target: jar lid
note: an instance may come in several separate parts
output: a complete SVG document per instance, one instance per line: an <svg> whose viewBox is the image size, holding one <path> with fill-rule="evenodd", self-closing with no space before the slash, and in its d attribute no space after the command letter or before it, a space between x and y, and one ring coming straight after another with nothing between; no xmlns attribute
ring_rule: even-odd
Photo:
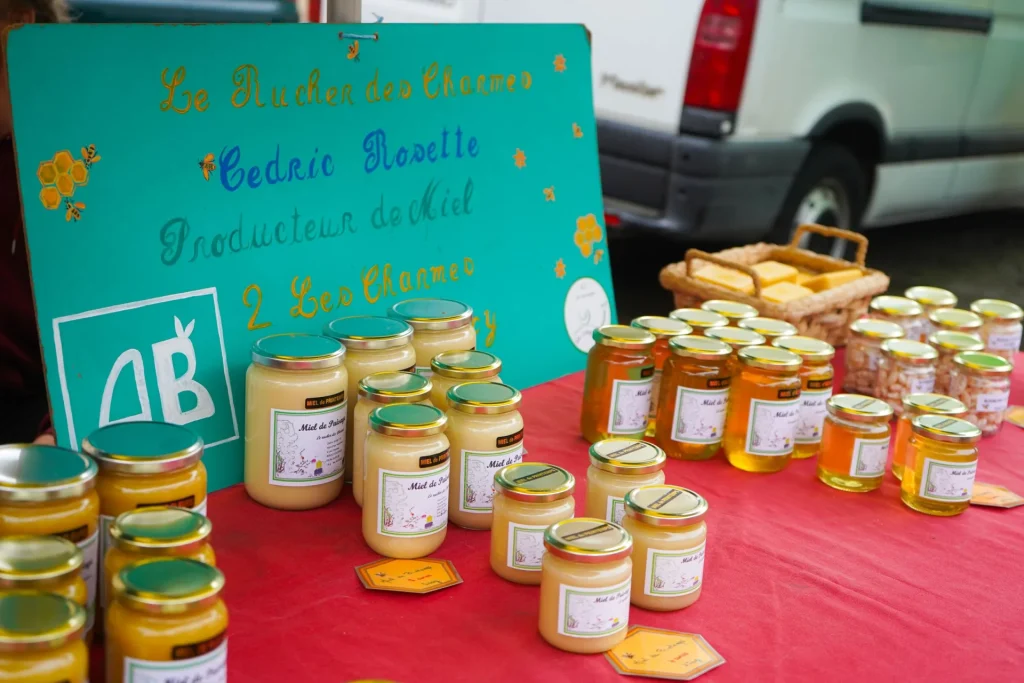
<svg viewBox="0 0 1024 683"><path fill-rule="evenodd" d="M702 336L685 335L669 339L669 348L676 355L703 360L722 360L728 357L732 351L732 347L722 341Z"/></svg>
<svg viewBox="0 0 1024 683"><path fill-rule="evenodd" d="M893 322L868 318L862 318L852 322L849 328L851 332L861 336L880 340L901 338L905 336L905 331L901 326Z"/></svg>
<svg viewBox="0 0 1024 683"><path fill-rule="evenodd" d="M440 410L432 406L417 404L394 404L384 406L373 411L369 417L369 426L371 430L382 434L403 437L417 437L440 434L445 430L447 419L446 415Z"/></svg>
<svg viewBox="0 0 1024 683"><path fill-rule="evenodd" d="M80 497L95 487L95 479L98 473L97 465L89 458L79 453L54 446L33 444L0 445L0 501L29 503Z"/></svg>
<svg viewBox="0 0 1024 683"><path fill-rule="evenodd" d="M797 371L802 364L801 356L783 349L767 346L752 346L739 350L737 355L740 361L745 365L761 369L779 371Z"/></svg>
<svg viewBox="0 0 1024 683"><path fill-rule="evenodd" d="M76 544L66 539L56 536L38 536L20 535L0 537L0 582L8 586L24 581L40 581L58 578L79 570L84 562L83 554Z"/></svg>
<svg viewBox="0 0 1024 683"><path fill-rule="evenodd" d="M610 438L592 444L589 450L590 464L599 470L622 474L643 474L661 471L665 467L666 455L661 448L649 442L624 438Z"/></svg>
<svg viewBox="0 0 1024 683"><path fill-rule="evenodd" d="M399 347L409 343L413 333L412 327L403 320L388 317L363 315L339 318L324 326L324 335L342 342L347 349L366 350L378 350Z"/></svg>
<svg viewBox="0 0 1024 683"><path fill-rule="evenodd" d="M305 334L275 334L260 339L251 346L251 359L254 364L282 370L317 370L338 367L344 363L345 347L339 340L319 335Z"/></svg>
<svg viewBox="0 0 1024 683"><path fill-rule="evenodd" d="M942 308L932 311L929 315L929 320L937 326L953 328L962 330L967 329L976 329L981 327L983 323L981 317L977 314L968 310L951 308Z"/></svg>
<svg viewBox="0 0 1024 683"><path fill-rule="evenodd" d="M958 416L966 413L966 405L954 398L944 395L932 393L917 393L905 396L902 400L904 410L919 413L930 413L951 416Z"/></svg>
<svg viewBox="0 0 1024 683"><path fill-rule="evenodd" d="M502 362L498 357L488 352L474 350L445 351L435 356L431 361L431 366L433 373L449 379L480 380L498 375L502 367Z"/></svg>
<svg viewBox="0 0 1024 683"><path fill-rule="evenodd" d="M893 409L886 401L859 394L838 394L828 399L825 407L830 414L859 422L880 422L889 420L893 414Z"/></svg>
<svg viewBox="0 0 1024 683"><path fill-rule="evenodd" d="M705 331L705 336L709 338L725 342L730 345L733 349L738 349L751 346L765 345L766 341L765 337L757 332L742 328L729 326L709 329Z"/></svg>
<svg viewBox="0 0 1024 683"><path fill-rule="evenodd" d="M671 311L669 317L686 323L694 329L706 329L727 326L729 322L727 318L717 313L696 308L682 308Z"/></svg>
<svg viewBox="0 0 1024 683"><path fill-rule="evenodd" d="M113 590L116 597L134 608L146 611L167 614L181 613L190 608L214 603L223 588L225 581L223 573L214 567L193 559L171 557L142 560L125 566L113 578Z"/></svg>
<svg viewBox="0 0 1024 683"><path fill-rule="evenodd" d="M13 591L0 593L0 651L51 650L81 637L85 626L87 616L84 608L68 599L55 594L38 591Z"/></svg>
<svg viewBox="0 0 1024 683"><path fill-rule="evenodd" d="M499 470L495 477L494 484L507 497L526 502L549 502L566 498L572 494L575 486L575 480L572 474L562 468L542 463L529 462L509 465Z"/></svg>
<svg viewBox="0 0 1024 683"><path fill-rule="evenodd" d="M184 508L172 507L145 507L124 512L115 519L109 530L111 536L117 546L139 551L177 548L201 544L212 534L212 523L204 515Z"/></svg>
<svg viewBox="0 0 1024 683"><path fill-rule="evenodd" d="M939 330L934 332L928 337L928 341L932 346L951 351L979 351L983 350L985 346L983 341L977 334L950 330Z"/></svg>
<svg viewBox="0 0 1024 683"><path fill-rule="evenodd" d="M993 299L981 299L973 302L970 306L970 310L982 317L1007 322L1018 321L1024 318L1024 311L1018 305L1008 301Z"/></svg>
<svg viewBox="0 0 1024 683"><path fill-rule="evenodd" d="M963 419L935 414L925 414L913 418L911 424L914 433L939 441L953 443L975 443L981 438L981 431L977 426Z"/></svg>
<svg viewBox="0 0 1024 683"><path fill-rule="evenodd" d="M911 299L904 297L888 295L880 295L871 300L869 307L871 311L894 317L908 317L921 315L923 312L923 308L920 303Z"/></svg>
<svg viewBox="0 0 1024 683"><path fill-rule="evenodd" d="M1011 372L1014 366L1007 359L995 354L972 351L965 351L955 355L953 359L954 363L970 371L981 374L1006 374Z"/></svg>
<svg viewBox="0 0 1024 683"><path fill-rule="evenodd" d="M155 474L183 469L198 463L203 453L203 440L188 428L170 423L141 421L110 424L95 431L82 441L82 450L96 460L101 470L134 474Z"/></svg>
<svg viewBox="0 0 1024 683"><path fill-rule="evenodd" d="M948 290L936 287L928 286L915 286L908 288L905 292L905 297L915 301L925 306L942 307L951 307L955 306L958 300L957 296Z"/></svg>
<svg viewBox="0 0 1024 683"><path fill-rule="evenodd" d="M731 321L735 321L749 318L757 316L759 313L755 307L744 303L727 300L714 299L703 302L700 307L702 310L716 313L726 318Z"/></svg>
<svg viewBox="0 0 1024 683"><path fill-rule="evenodd" d="M891 339L884 341L881 345L881 350L886 354L909 364L926 364L935 360L939 354L934 348L923 342L905 339Z"/></svg>
<svg viewBox="0 0 1024 683"><path fill-rule="evenodd" d="M418 298L399 302L392 306L388 313L388 316L406 321L415 330L444 330L458 328L472 324L473 310L470 306L457 301L433 298Z"/></svg>
<svg viewBox="0 0 1024 683"><path fill-rule="evenodd" d="M810 361L823 362L831 360L835 354L835 348L826 342L812 337L797 335L792 336L780 337L772 341L772 346L794 353L802 357L804 361Z"/></svg>
<svg viewBox="0 0 1024 683"><path fill-rule="evenodd" d="M482 382L470 382L455 385L447 391L447 398L450 408L460 412L474 414L502 414L516 411L521 400L521 395L519 391L505 384Z"/></svg>
<svg viewBox="0 0 1024 683"><path fill-rule="evenodd" d="M742 320L738 323L738 327L756 332L767 338L776 338L797 335L798 329L792 324L782 320L766 317L759 316Z"/></svg>
<svg viewBox="0 0 1024 683"><path fill-rule="evenodd" d="M631 326L646 330L654 334L657 339L666 339L680 335L688 335L693 331L690 325L681 320L669 317L661 316L642 316L634 319L631 323Z"/></svg>
<svg viewBox="0 0 1024 683"><path fill-rule="evenodd" d="M708 510L708 503L703 497L691 490L677 486L663 484L642 486L634 489L626 494L624 502L626 515L650 525L659 526L692 526L703 520Z"/></svg>
<svg viewBox="0 0 1024 683"><path fill-rule="evenodd" d="M605 325L594 330L592 335L595 342L603 345L632 350L649 350L657 339L653 334L639 328L622 325Z"/></svg>
<svg viewBox="0 0 1024 683"><path fill-rule="evenodd" d="M547 550L557 557L577 562L592 563L604 563L626 558L630 555L633 543L631 535L619 525L596 518L579 517L560 521L548 527L544 533L544 543Z"/></svg>
<svg viewBox="0 0 1024 683"><path fill-rule="evenodd" d="M426 400L431 391L432 385L430 380L416 373L397 371L374 373L360 380L358 384L358 394L376 403L383 404L408 403L414 403Z"/></svg>

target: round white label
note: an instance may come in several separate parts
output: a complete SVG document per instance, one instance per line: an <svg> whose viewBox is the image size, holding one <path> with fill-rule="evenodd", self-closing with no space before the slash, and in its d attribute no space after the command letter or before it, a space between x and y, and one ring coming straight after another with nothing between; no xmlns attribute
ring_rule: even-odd
<svg viewBox="0 0 1024 683"><path fill-rule="evenodd" d="M610 302L606 291L598 281L588 277L583 277L574 282L567 293L564 305L564 317L567 333L575 347L586 354L594 344L592 334L595 329L611 322Z"/></svg>

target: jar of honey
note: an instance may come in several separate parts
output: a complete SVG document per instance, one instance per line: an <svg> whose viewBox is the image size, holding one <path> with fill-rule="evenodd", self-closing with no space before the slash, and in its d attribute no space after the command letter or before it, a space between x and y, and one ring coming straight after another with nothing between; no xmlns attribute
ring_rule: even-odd
<svg viewBox="0 0 1024 683"><path fill-rule="evenodd" d="M574 517L575 507L573 495L575 484L574 476L562 468L542 463L519 463L502 468L495 476L490 561L493 571L502 578L520 584L539 585L541 578L541 562L544 552L544 532L551 524Z"/></svg>
<svg viewBox="0 0 1024 683"><path fill-rule="evenodd" d="M1013 364L1015 355L1021 347L1024 313L1021 307L1011 302L994 299L980 299L970 304L970 310L980 316L983 320L983 325L981 329L981 336L986 345L985 351L1004 357Z"/></svg>
<svg viewBox="0 0 1024 683"><path fill-rule="evenodd" d="M642 329L620 325L607 325L593 331L595 344L588 353L581 418L581 432L588 441L593 442L615 436L642 437L646 431L652 398L652 385L654 377L653 347L656 340L653 334Z"/></svg>
<svg viewBox="0 0 1024 683"><path fill-rule="evenodd" d="M690 326L692 330L691 335L703 336L706 330L714 328L727 326L730 322L726 317L717 313L696 308L681 308L672 311L669 315L669 317L683 322Z"/></svg>
<svg viewBox="0 0 1024 683"><path fill-rule="evenodd" d="M896 323L903 329L907 340L920 341L921 337L926 331L925 324L927 320L924 314L924 307L919 303L909 298L889 295L881 295L873 298L869 305L869 317Z"/></svg>
<svg viewBox="0 0 1024 683"><path fill-rule="evenodd" d="M847 392L868 395L875 395L875 387L882 343L887 340L903 338L905 334L903 328L896 323L868 318L855 320L849 327L850 333L847 343L845 357L845 371L843 389Z"/></svg>
<svg viewBox="0 0 1024 683"><path fill-rule="evenodd" d="M945 416L962 418L967 409L963 403L951 397L934 393L909 394L903 400L903 411L897 423L893 446L892 472L896 479L902 480L905 461L909 460L908 451L909 445L912 434L911 423L912 419L922 414L935 414Z"/></svg>
<svg viewBox="0 0 1024 683"><path fill-rule="evenodd" d="M956 355L962 352L979 352L984 350L984 343L977 334L945 330L939 330L930 334L928 342L938 353L935 382L933 391L938 394L948 394Z"/></svg>
<svg viewBox="0 0 1024 683"><path fill-rule="evenodd" d="M838 394L827 401L828 414L824 425L820 455L818 459L817 474L820 481L838 490L856 492L872 491L880 487L884 476L891 436L889 422L894 411L885 401L866 396L851 394Z"/></svg>
<svg viewBox="0 0 1024 683"><path fill-rule="evenodd" d="M938 352L928 344L907 339L895 339L883 342L881 346L882 355L879 361L875 395L888 402L898 416L902 410L902 400L906 395L916 393L933 393L935 385Z"/></svg>
<svg viewBox="0 0 1024 683"><path fill-rule="evenodd" d="M923 317L918 336L913 340L925 342L934 329L930 321L931 315L937 310L954 308L958 301L956 295L945 289L928 286L914 286L906 290L904 294L906 298L914 301L921 305L923 312Z"/></svg>
<svg viewBox="0 0 1024 683"><path fill-rule="evenodd" d="M556 522L545 531L540 590L539 632L550 645L567 652L582 653L605 652L624 640L628 628L632 569L632 538L621 526L599 519L583 517Z"/></svg>
<svg viewBox="0 0 1024 683"><path fill-rule="evenodd" d="M737 325L739 321L746 319L752 318L759 315L758 310L752 306L739 302L727 300L715 299L704 301L700 306L701 310L716 313L726 318L730 325Z"/></svg>
<svg viewBox="0 0 1024 683"><path fill-rule="evenodd" d="M981 436L981 429L966 420L935 414L925 414L913 418L911 438L901 484L901 500L910 508L930 515L949 516L960 514L968 508L973 492L978 456L977 443Z"/></svg>
<svg viewBox="0 0 1024 683"><path fill-rule="evenodd" d="M626 515L622 525L633 537L631 602L634 606L656 611L671 611L691 606L701 595L707 534L704 519L708 510L708 503L702 496L688 489L667 485L653 485L636 488L626 495Z"/></svg>
<svg viewBox="0 0 1024 683"><path fill-rule="evenodd" d="M431 360L431 378L432 388L430 394L430 402L440 410L447 412L448 408L447 393L453 387L464 382L486 382L501 383L500 373L502 366L501 360L496 356L487 352L471 350L472 351L451 351L440 353Z"/></svg>
<svg viewBox="0 0 1024 683"><path fill-rule="evenodd" d="M980 352L961 352L954 357L953 369L950 376L949 395L960 401L967 407L967 411L962 417L980 428L983 436L990 436L999 432L1008 408L1013 366L1008 360L996 354Z"/></svg>
<svg viewBox="0 0 1024 683"><path fill-rule="evenodd" d="M473 323L473 310L470 306L456 301L432 298L418 298L399 302L392 306L388 313L390 317L407 322L413 329L412 344L416 353L416 372L429 378L431 374L431 360L437 355L446 351L473 350L476 346L476 333Z"/></svg>
<svg viewBox="0 0 1024 683"><path fill-rule="evenodd" d="M788 465L794 448L796 429L799 422L801 382L799 375L802 362L800 355L781 349L764 346L755 346L740 350L738 355L740 370L733 380L725 429L724 448L729 462L739 469L752 472L779 472Z"/></svg>
<svg viewBox="0 0 1024 683"><path fill-rule="evenodd" d="M737 359L738 350L755 346L762 346L767 343L766 338L754 331L736 327L725 327L707 330L704 336L729 344L732 350L728 363L730 374L734 376L739 370L739 363Z"/></svg>
<svg viewBox="0 0 1024 683"><path fill-rule="evenodd" d="M586 516L620 523L625 513L625 494L639 486L665 483L664 470L666 455L662 449L648 442L628 439L608 439L594 444L589 448L590 464L588 468L585 512Z"/></svg>
<svg viewBox="0 0 1024 683"><path fill-rule="evenodd" d="M0 680L12 683L88 683L89 671L88 651L83 639L87 611L80 605L60 595L38 591L0 592Z"/></svg>
<svg viewBox="0 0 1024 683"><path fill-rule="evenodd" d="M21 591L37 591L56 594L88 609L88 589L82 576L83 552L72 542L56 536L0 536L0 592ZM0 668L0 680L5 680L3 672Z"/></svg>
<svg viewBox="0 0 1024 683"><path fill-rule="evenodd" d="M158 558L132 563L121 569L113 579L113 599L107 611L106 624L106 670L108 683L134 683L144 681L230 681L227 666L227 641L228 611L220 595L224 585L224 576L216 567L195 560L180 558Z"/></svg>
<svg viewBox="0 0 1024 683"><path fill-rule="evenodd" d="M831 361L835 353L834 348L826 342L809 337L797 335L777 338L771 345L798 354L803 361L799 374L801 381L801 399L799 419L796 432L792 459L804 459L814 457L820 452L823 427L827 411L826 404L832 393L834 371Z"/></svg>
<svg viewBox="0 0 1024 683"><path fill-rule="evenodd" d="M721 449L731 378L728 362L733 349L724 342L706 337L688 335L672 338L668 344L672 354L665 364L662 392L656 428L656 440L668 457L685 460L705 460L711 458Z"/></svg>
<svg viewBox="0 0 1024 683"><path fill-rule="evenodd" d="M689 335L693 330L688 324L672 318L661 316L642 316L633 320L631 325L649 332L654 335L656 339L653 349L654 364L655 368L651 394L651 407L645 436L651 436L655 435L655 423L659 401L661 380L663 375L664 364L670 353L668 344L670 338L681 335Z"/></svg>
<svg viewBox="0 0 1024 683"><path fill-rule="evenodd" d="M767 317L762 317L758 316L742 320L736 325L740 328L749 330L758 333L766 340L765 344L772 345L776 339L797 335L799 330L792 324L786 321Z"/></svg>

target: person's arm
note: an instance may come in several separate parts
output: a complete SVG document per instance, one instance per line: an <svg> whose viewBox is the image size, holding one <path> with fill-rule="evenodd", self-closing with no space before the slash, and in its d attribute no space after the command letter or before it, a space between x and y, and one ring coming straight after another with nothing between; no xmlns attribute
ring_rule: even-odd
<svg viewBox="0 0 1024 683"><path fill-rule="evenodd" d="M49 413L48 412L40 424L38 436L35 439L33 443L47 445L55 445L55 433Z"/></svg>

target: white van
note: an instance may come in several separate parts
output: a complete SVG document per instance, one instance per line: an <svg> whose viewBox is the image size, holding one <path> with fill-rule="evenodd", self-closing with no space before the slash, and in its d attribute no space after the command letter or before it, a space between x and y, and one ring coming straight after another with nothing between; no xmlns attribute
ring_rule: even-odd
<svg viewBox="0 0 1024 683"><path fill-rule="evenodd" d="M855 229L990 209L1024 206L1024 0L562 0L362 0L364 21L409 22L568 22L585 24L593 33L593 75L602 177L609 228L636 226L676 233L691 239L750 241L762 238L786 239L796 223L815 222ZM831 245L837 255L844 245Z"/></svg>

